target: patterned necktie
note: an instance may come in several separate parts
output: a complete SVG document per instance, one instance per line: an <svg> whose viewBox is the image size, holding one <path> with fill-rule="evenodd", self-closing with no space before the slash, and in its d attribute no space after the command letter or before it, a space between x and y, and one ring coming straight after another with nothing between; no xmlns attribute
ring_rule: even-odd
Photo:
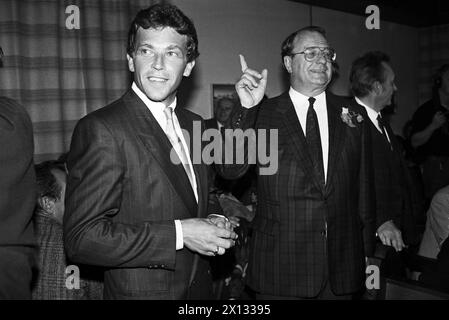
<svg viewBox="0 0 449 320"><path fill-rule="evenodd" d="M188 155L185 151L180 138L176 132L172 112L173 114L173 110L171 107L167 107L163 110L167 120L166 127L166 134L182 163L191 185L192 189L195 190L195 186L193 178L190 164L188 160Z"/></svg>
<svg viewBox="0 0 449 320"><path fill-rule="evenodd" d="M308 146L309 151L312 158L316 174L317 174L322 185L325 185L324 170L322 148L320 134L319 125L316 112L313 107L313 105L316 99L310 96L309 101L309 106L307 114L306 125L306 139Z"/></svg>
<svg viewBox="0 0 449 320"><path fill-rule="evenodd" d="M393 150L393 147L391 143L388 138L388 137L386 133L386 127L385 127L383 118L379 115L377 117L378 124L382 132L382 134L390 147L391 150Z"/></svg>

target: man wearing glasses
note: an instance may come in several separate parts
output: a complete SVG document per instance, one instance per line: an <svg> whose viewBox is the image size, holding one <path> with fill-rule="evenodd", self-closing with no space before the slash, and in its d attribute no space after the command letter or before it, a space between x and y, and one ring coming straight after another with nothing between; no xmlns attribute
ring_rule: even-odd
<svg viewBox="0 0 449 320"><path fill-rule="evenodd" d="M32 275L32 267L34 259L35 243L33 232L32 218L36 195L33 155L34 148L32 124L26 110L14 100L4 97L0 97L0 224L0 299L31 299L31 292L30 288ZM3 52L0 46L0 67L2 62Z"/></svg>
<svg viewBox="0 0 449 320"><path fill-rule="evenodd" d="M326 91L332 76L332 65L336 58L335 51L329 46L323 29L319 27L306 27L291 34L282 44L282 59L290 79L290 89L279 96L266 101L256 108L251 108L260 102L266 88L267 70L260 73L247 67L245 59L241 57L243 75L235 85L243 107L233 127L278 130L278 171L272 175L263 175L258 171L258 199L248 272L248 283L260 299L349 299L364 286L365 257L372 253L375 241L373 192L371 188L372 172L368 132L360 109L348 107L344 99ZM230 179L243 175L250 165L225 165L221 173ZM259 162L257 169L263 168Z"/></svg>

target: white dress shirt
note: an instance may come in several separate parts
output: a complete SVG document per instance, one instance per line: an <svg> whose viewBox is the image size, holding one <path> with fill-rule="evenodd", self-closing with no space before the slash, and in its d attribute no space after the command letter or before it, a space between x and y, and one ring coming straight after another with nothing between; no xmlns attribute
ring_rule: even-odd
<svg viewBox="0 0 449 320"><path fill-rule="evenodd" d="M364 107L366 110L369 118L379 132L383 135L382 129L380 127L377 118L379 115L382 119L381 113L374 110L361 101L359 98L355 97L356 102L360 105ZM385 129L385 132L388 142L392 143L391 142L387 131Z"/></svg>
<svg viewBox="0 0 449 320"><path fill-rule="evenodd" d="M326 95L324 91L322 93L312 98L316 99L313 105L317 116L320 133L320 135L322 150L324 172L325 182L327 181L328 161L329 145L329 136L328 119L327 110ZM292 101L298 118L305 137L306 135L306 126L307 114L309 106L309 102L308 100L310 97L302 94L290 87L289 94Z"/></svg>
<svg viewBox="0 0 449 320"><path fill-rule="evenodd" d="M145 104L154 117L157 121L162 130L166 133L166 129L167 119L165 115L164 110L166 106L161 102L155 102L150 100L137 86L134 81L131 88ZM175 112L172 114L175 130L178 136L187 155L187 159L189 163L188 167L190 171L193 178L192 180L193 185L192 187L197 203L198 201L198 193L195 173L193 169L193 166L187 146L186 142L182 133L181 127L177 118ZM175 220L176 236L176 250L179 250L183 248L183 239L182 226L180 220ZM175 110L177 101L176 96L174 100L170 107ZM182 158L178 153L180 160Z"/></svg>

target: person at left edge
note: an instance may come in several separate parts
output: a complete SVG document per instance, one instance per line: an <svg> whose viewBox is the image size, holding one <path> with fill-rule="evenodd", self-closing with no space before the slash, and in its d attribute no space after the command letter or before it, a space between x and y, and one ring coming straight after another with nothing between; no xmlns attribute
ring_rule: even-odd
<svg viewBox="0 0 449 320"><path fill-rule="evenodd" d="M36 188L33 158L34 148L32 122L24 107L8 97L0 97L0 299L31 299L31 289L32 269L35 263L36 244L33 231L32 217L36 196ZM0 46L0 66L2 62L3 52Z"/></svg>
<svg viewBox="0 0 449 320"><path fill-rule="evenodd" d="M193 162L181 129L187 130L192 138L193 123L202 118L177 105L176 92L183 78L190 75L198 55L196 30L192 22L177 7L167 4L156 4L139 12L130 26L127 53L129 70L134 73L134 81L131 88L120 99L80 120L75 129L68 158L69 175L66 194L66 213L64 217L64 234L66 253L72 261L106 268L104 280L104 299L210 299L212 285L207 257L223 253L233 245L236 235L230 226L217 218L205 219L208 196L207 166ZM172 161L171 153L173 147L173 154L180 161Z"/></svg>

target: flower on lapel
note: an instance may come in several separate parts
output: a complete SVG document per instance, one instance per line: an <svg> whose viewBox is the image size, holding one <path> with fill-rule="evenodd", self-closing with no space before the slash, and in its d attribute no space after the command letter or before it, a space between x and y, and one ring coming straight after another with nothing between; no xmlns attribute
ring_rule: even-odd
<svg viewBox="0 0 449 320"><path fill-rule="evenodd" d="M342 107L342 111L341 116L342 121L350 127L356 127L356 125L353 120L354 117L356 122L356 123L360 123L363 121L363 117L362 115L349 110L350 109L346 107Z"/></svg>

